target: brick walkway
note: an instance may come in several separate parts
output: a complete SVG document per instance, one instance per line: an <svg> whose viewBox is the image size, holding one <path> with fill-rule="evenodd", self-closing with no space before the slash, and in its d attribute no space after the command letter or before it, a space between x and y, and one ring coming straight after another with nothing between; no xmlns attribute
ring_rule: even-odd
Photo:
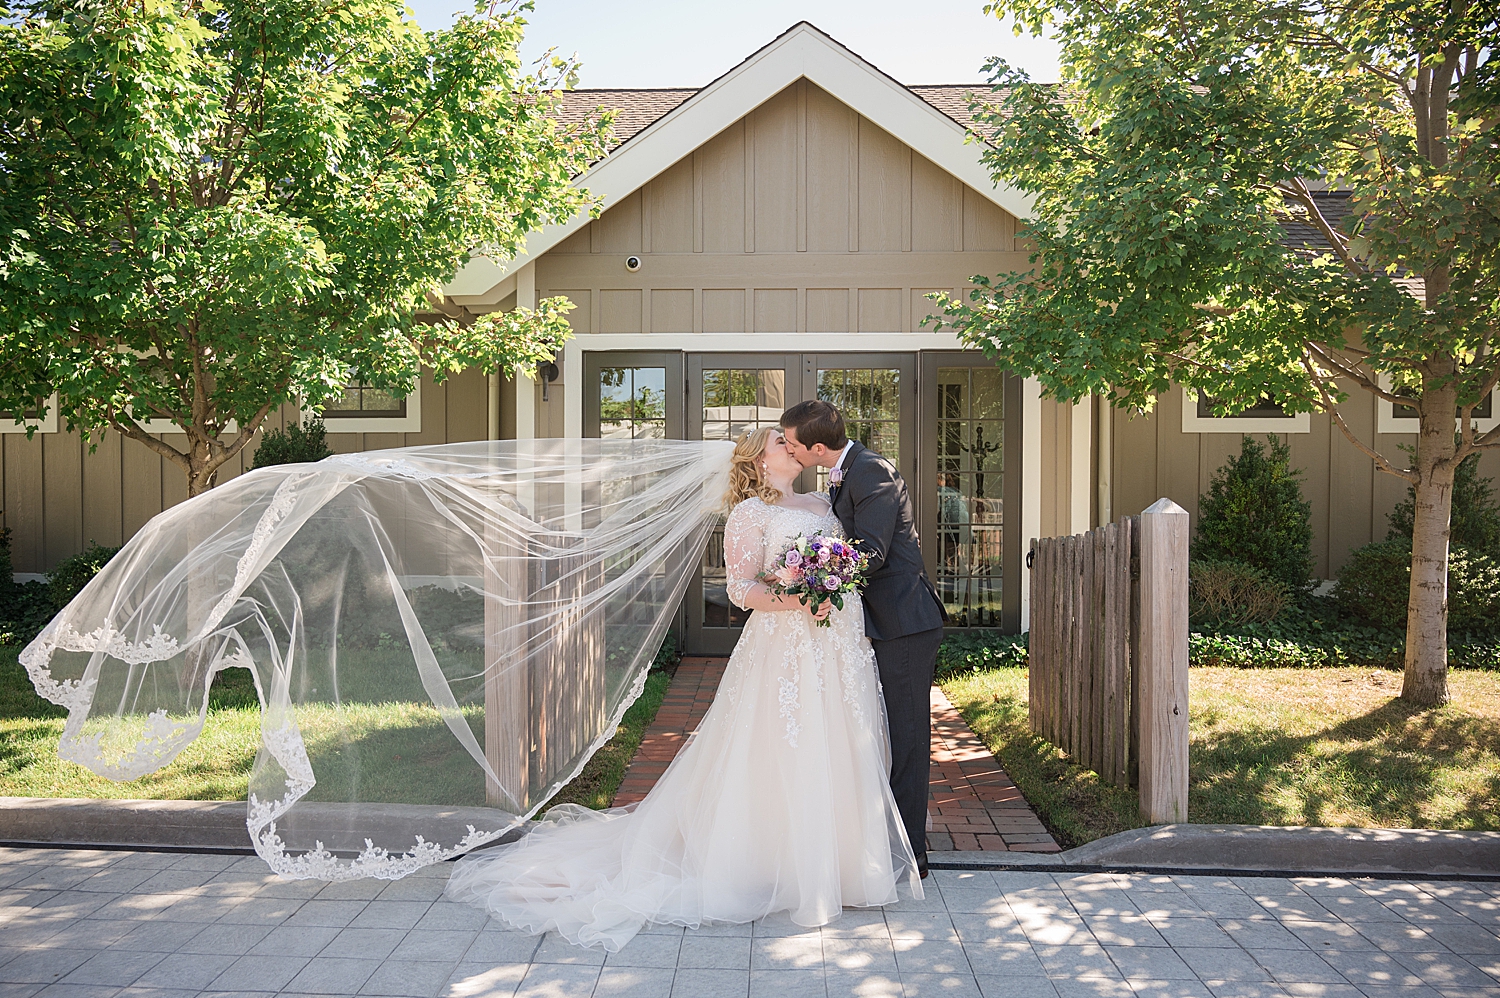
<svg viewBox="0 0 1500 998"><path fill-rule="evenodd" d="M1059 848L1003 769L939 689L932 688L933 724L929 848L932 852L958 850L1056 852ZM648 793L710 707L728 660L720 658L683 658L657 715L647 730L613 802L617 806L640 801Z"/></svg>

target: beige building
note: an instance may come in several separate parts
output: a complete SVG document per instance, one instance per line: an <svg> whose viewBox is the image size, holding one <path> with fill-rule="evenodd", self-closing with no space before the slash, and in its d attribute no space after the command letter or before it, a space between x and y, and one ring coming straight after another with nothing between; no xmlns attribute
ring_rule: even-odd
<svg viewBox="0 0 1500 998"><path fill-rule="evenodd" d="M962 292L973 274L996 274L1027 262L1014 233L1030 209L1023 195L993 184L965 135L968 85L902 86L807 23L799 24L701 90L573 91L564 111L579 116L600 105L619 109L616 147L579 181L603 199L604 212L535 233L517 260L474 259L447 287L442 309L452 315L477 314L562 295L574 302L573 334L549 383L469 371L401 400L353 387L343 409L325 414L332 447L343 451L478 439L608 435L726 439L774 419L792 401L822 396L841 404L857 435L897 461L914 491L928 564L956 625L1021 629L1027 584L1021 556L1030 537L1080 531L1168 496L1195 513L1199 494L1245 433L1285 433L1313 508L1318 573L1335 573L1352 549L1385 534L1385 515L1406 490L1343 439L1325 417L1268 413L1213 420L1174 388L1149 415L1043 401L1035 383L1002 372L951 334L922 327L932 291ZM0 453L5 525L11 528L15 571L41 573L91 540L118 545L158 511L186 497L181 471L134 442L108 434L93 454L78 437L44 425L33 439L7 432ZM723 596L722 565L712 543L684 606L683 626L691 650L724 650L737 635L737 615ZM1344 411L1351 424L1388 453L1415 436L1392 407L1358 392ZM1490 455L1487 473L1500 475L1500 456Z"/></svg>

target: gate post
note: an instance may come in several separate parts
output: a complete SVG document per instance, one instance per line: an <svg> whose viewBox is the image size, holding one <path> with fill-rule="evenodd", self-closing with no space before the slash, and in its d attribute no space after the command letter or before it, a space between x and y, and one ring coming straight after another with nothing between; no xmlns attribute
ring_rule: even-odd
<svg viewBox="0 0 1500 998"><path fill-rule="evenodd" d="M1189 513L1169 499L1161 498L1141 514L1140 574L1139 701L1139 798L1143 817L1152 824L1187 822L1189 733L1188 701L1188 587Z"/></svg>

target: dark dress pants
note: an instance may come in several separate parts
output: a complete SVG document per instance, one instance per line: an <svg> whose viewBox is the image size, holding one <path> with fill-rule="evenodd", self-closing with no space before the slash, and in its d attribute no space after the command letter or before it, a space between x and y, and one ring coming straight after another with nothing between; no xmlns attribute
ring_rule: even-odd
<svg viewBox="0 0 1500 998"><path fill-rule="evenodd" d="M943 628L937 628L893 639L872 641L883 691L889 729L892 759L890 784L914 853L919 856L926 852L926 824L929 793L931 724L931 689L938 649L943 637Z"/></svg>

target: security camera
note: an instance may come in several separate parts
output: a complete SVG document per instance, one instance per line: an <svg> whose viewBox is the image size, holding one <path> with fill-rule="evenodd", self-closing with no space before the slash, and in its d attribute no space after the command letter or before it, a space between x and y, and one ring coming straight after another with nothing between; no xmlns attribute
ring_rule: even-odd
<svg viewBox="0 0 1500 998"><path fill-rule="evenodd" d="M628 256L625 262L625 266L628 271L633 273L639 270L642 264L641 258L637 256Z"/></svg>

